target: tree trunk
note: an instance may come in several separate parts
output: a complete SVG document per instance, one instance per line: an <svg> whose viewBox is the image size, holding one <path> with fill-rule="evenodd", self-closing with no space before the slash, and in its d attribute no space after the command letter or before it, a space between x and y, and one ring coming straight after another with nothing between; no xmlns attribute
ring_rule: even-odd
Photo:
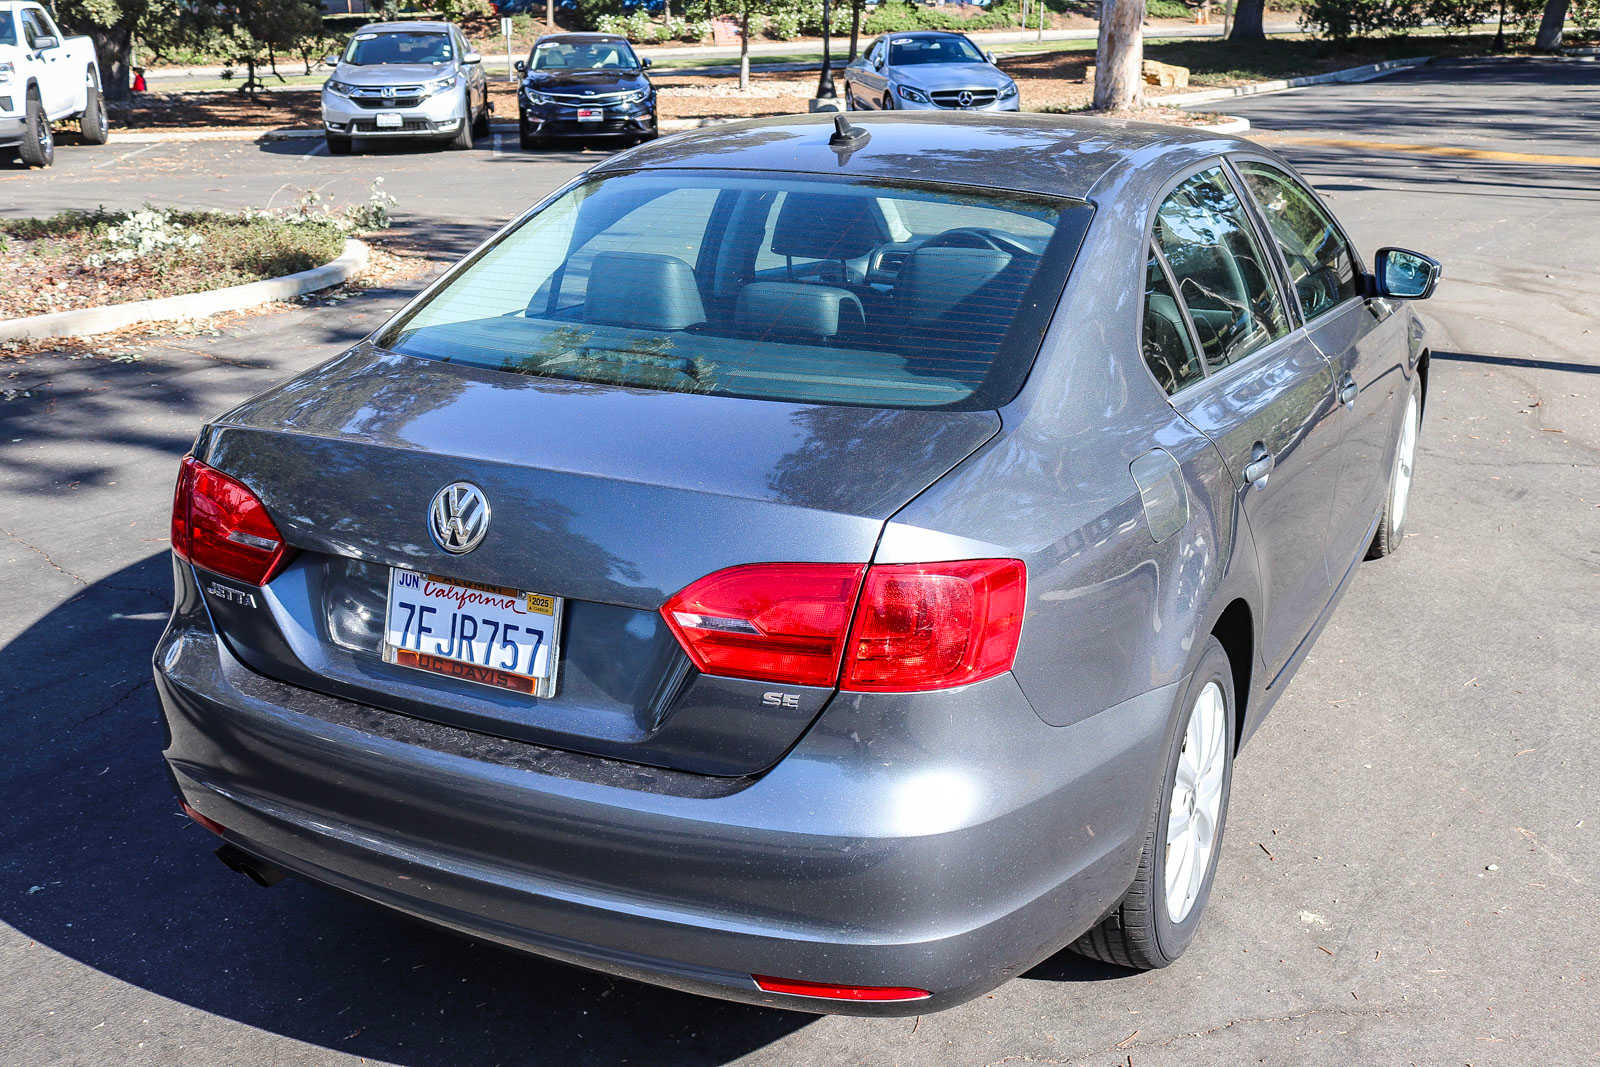
<svg viewBox="0 0 1600 1067"><path fill-rule="evenodd" d="M130 97L132 42L131 24L120 22L109 27L91 26L87 28L87 34L94 45L99 65L104 97L112 101L125 101Z"/></svg>
<svg viewBox="0 0 1600 1067"><path fill-rule="evenodd" d="M1238 0L1229 37L1229 41L1251 41L1264 40L1263 14L1264 4L1263 0Z"/></svg>
<svg viewBox="0 0 1600 1067"><path fill-rule="evenodd" d="M549 31L554 32L556 28L554 17L554 0L546 0L546 24Z"/></svg>
<svg viewBox="0 0 1600 1067"><path fill-rule="evenodd" d="M750 0L746 0L742 8L741 27L739 78L739 87L741 91L746 91L749 87L750 66L748 49L749 41L750 11Z"/></svg>
<svg viewBox="0 0 1600 1067"><path fill-rule="evenodd" d="M1560 49L1570 0L1547 0L1536 41L1536 49L1542 51L1555 51Z"/></svg>
<svg viewBox="0 0 1600 1067"><path fill-rule="evenodd" d="M852 11L849 52L847 62L854 62L858 54L858 42L860 26L862 0L852 0L851 11Z"/></svg>
<svg viewBox="0 0 1600 1067"><path fill-rule="evenodd" d="M1097 110L1117 110L1139 107L1143 102L1142 55L1143 51L1142 22L1145 11L1145 0L1101 0L1093 105Z"/></svg>

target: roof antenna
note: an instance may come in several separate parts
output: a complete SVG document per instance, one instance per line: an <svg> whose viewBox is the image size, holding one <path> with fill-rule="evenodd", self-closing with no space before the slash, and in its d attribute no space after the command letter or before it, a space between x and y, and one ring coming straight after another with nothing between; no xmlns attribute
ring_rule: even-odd
<svg viewBox="0 0 1600 1067"><path fill-rule="evenodd" d="M851 125L845 113L841 112L834 117L835 133L829 138L829 144L837 148L846 147L854 149L871 137L865 129Z"/></svg>
<svg viewBox="0 0 1600 1067"><path fill-rule="evenodd" d="M838 157L839 166L843 167L848 163L851 156L865 146L870 139L870 134L866 129L852 125L843 112L834 115L835 132L830 136L828 144Z"/></svg>

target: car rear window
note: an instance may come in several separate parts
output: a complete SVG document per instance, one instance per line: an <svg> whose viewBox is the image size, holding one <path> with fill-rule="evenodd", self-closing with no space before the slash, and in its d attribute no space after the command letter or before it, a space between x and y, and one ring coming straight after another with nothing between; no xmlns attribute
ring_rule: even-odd
<svg viewBox="0 0 1600 1067"><path fill-rule="evenodd" d="M552 378L795 402L969 409L999 406L1014 396L1031 366L1092 209L1080 201L943 186L872 183L804 176L649 171L589 180L554 200L480 251L426 300L385 329L377 343L400 353Z"/></svg>

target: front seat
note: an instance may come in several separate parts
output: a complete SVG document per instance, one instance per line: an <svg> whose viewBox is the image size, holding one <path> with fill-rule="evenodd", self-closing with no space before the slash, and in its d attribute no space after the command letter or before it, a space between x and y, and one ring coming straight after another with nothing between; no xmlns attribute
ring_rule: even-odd
<svg viewBox="0 0 1600 1067"><path fill-rule="evenodd" d="M859 299L847 290L831 286L788 282L754 282L741 288L735 307L735 326L741 335L755 340L812 343L825 343L843 334L847 336L858 333L864 325L863 309Z"/></svg>
<svg viewBox="0 0 1600 1067"><path fill-rule="evenodd" d="M682 260L665 254L629 252L602 252L596 255L590 267L583 311L584 321L591 324L663 331L686 330L706 323L706 313L692 267Z"/></svg>
<svg viewBox="0 0 1600 1067"><path fill-rule="evenodd" d="M1015 314L1028 278L1026 266L1002 250L943 246L913 250L897 277L893 297L904 324L899 344L907 359L908 369L977 385L985 376L1006 326Z"/></svg>
<svg viewBox="0 0 1600 1067"><path fill-rule="evenodd" d="M887 237L871 200L865 197L823 193L787 193L775 219L770 250L788 260L801 259L839 262L844 283L859 283L861 279L850 272L845 263L866 256Z"/></svg>

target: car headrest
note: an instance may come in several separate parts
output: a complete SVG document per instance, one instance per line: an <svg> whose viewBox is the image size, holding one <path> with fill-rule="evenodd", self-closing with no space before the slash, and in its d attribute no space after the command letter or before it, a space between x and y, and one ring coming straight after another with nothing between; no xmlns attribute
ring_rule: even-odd
<svg viewBox="0 0 1600 1067"><path fill-rule="evenodd" d="M811 284L780 282L756 282L745 285L740 291L735 308L736 327L743 334L762 339L828 339L865 321L862 306L855 295L841 288Z"/></svg>
<svg viewBox="0 0 1600 1067"><path fill-rule="evenodd" d="M938 247L916 249L908 258L896 280L895 297L910 326L928 325L954 310L980 289L994 280L1012 261L1011 255L1003 251L992 249Z"/></svg>
<svg viewBox="0 0 1600 1067"><path fill-rule="evenodd" d="M587 323L656 330L682 330L706 322L705 310L692 268L682 260L668 255L630 252L603 252L596 255L590 268L583 312Z"/></svg>
<svg viewBox="0 0 1600 1067"><path fill-rule="evenodd" d="M880 231L881 221L872 211L872 201L865 197L831 194L790 192L785 196L774 225L771 251L780 256L839 261L856 259L866 255L887 237Z"/></svg>

